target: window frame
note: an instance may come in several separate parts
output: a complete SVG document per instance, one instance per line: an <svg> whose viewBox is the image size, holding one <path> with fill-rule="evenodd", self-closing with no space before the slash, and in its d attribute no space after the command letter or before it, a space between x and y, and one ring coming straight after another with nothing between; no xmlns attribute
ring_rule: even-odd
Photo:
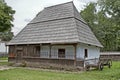
<svg viewBox="0 0 120 80"><path fill-rule="evenodd" d="M88 56L88 49L84 49L84 57L87 58Z"/></svg>
<svg viewBox="0 0 120 80"><path fill-rule="evenodd" d="M66 50L63 48L59 49L58 50L58 58L65 58L66 57L65 53L66 55ZM61 52L60 53L60 51L61 51ZM62 54L62 52L63 52L63 53Z"/></svg>

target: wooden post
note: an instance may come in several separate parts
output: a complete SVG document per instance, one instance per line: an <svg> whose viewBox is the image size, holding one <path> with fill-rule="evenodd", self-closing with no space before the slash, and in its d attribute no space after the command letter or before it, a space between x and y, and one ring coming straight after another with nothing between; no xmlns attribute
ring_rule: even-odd
<svg viewBox="0 0 120 80"><path fill-rule="evenodd" d="M14 50L15 54L16 58L15 56L16 62L18 62L17 51L17 45L15 45L15 52Z"/></svg>
<svg viewBox="0 0 120 80"><path fill-rule="evenodd" d="M76 49L77 44L74 44L74 50L75 48L74 57L74 66L76 66L76 53L77 47Z"/></svg>
<svg viewBox="0 0 120 80"><path fill-rule="evenodd" d="M42 55L41 56L42 52L41 52L43 44L41 42L40 47L40 56L38 57L43 58L41 57Z"/></svg>
<svg viewBox="0 0 120 80"><path fill-rule="evenodd" d="M49 58L51 58L51 43L49 47L50 47L49 55Z"/></svg>
<svg viewBox="0 0 120 80"><path fill-rule="evenodd" d="M41 52L41 44L38 46L40 47L39 56L40 58Z"/></svg>
<svg viewBox="0 0 120 80"><path fill-rule="evenodd" d="M27 44L26 51L26 55L28 58L29 54L28 56L29 53L28 52L29 48L28 50L29 44Z"/></svg>

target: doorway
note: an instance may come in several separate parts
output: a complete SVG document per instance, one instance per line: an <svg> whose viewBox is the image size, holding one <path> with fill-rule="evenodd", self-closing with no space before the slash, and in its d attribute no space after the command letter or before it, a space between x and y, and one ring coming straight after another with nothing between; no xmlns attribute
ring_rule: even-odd
<svg viewBox="0 0 120 80"><path fill-rule="evenodd" d="M22 60L22 56L23 52L22 50L17 50L17 57L16 55L17 61L21 61Z"/></svg>

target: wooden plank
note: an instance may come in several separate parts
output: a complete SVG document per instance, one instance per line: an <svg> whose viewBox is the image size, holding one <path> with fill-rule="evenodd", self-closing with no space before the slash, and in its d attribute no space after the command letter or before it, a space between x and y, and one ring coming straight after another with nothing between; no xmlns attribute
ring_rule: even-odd
<svg viewBox="0 0 120 80"><path fill-rule="evenodd" d="M59 43L57 44L50 44L53 46L58 46L62 45L63 46L72 45L76 45L76 43L60 43L62 44Z"/></svg>
<svg viewBox="0 0 120 80"><path fill-rule="evenodd" d="M29 48L30 46L28 43L27 48L27 56L31 56L30 55L29 49L31 48Z"/></svg>

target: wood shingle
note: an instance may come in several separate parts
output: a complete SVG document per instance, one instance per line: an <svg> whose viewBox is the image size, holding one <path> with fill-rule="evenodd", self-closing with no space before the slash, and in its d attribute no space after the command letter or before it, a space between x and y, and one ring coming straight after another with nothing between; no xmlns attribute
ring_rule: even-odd
<svg viewBox="0 0 120 80"><path fill-rule="evenodd" d="M27 25L26 26L21 32L8 43L8 45L23 44L33 44L50 43L83 43L93 45L100 47L102 47L102 46L93 33L89 27L86 23L81 17L79 13L75 7L72 1L67 3L61 4L45 8L43 11L39 12L33 20Z"/></svg>

